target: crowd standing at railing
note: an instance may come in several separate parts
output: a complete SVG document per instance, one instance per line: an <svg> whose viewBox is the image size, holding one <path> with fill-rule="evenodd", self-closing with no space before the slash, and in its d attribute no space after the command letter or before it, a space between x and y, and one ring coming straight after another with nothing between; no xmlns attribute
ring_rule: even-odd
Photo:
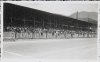
<svg viewBox="0 0 100 62"><path fill-rule="evenodd" d="M12 37L16 39L63 39L76 38L96 38L97 37L97 33L96 32L88 31L80 31L76 30L78 31L73 30L69 30L61 29L62 30L58 29L49 29L51 28L47 29L45 28L41 28L27 27L8 27L3 30L5 30L4 33L5 36L3 37L7 37L8 33L10 35L8 36L9 38Z"/></svg>

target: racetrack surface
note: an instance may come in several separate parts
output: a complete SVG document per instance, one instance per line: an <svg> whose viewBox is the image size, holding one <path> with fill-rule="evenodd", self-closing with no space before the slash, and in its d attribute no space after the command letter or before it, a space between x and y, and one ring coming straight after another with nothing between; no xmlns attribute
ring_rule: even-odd
<svg viewBox="0 0 100 62"><path fill-rule="evenodd" d="M72 59L87 60L95 60L97 55L97 48L96 50L97 45L96 42L97 44L96 38L80 38L76 39L36 39L32 40L34 39L30 39L22 40L24 39L17 40L14 42L4 42L3 51L4 49L3 56L5 59L8 58L6 59L11 58L27 58L42 59L63 59L61 60L66 59Z"/></svg>

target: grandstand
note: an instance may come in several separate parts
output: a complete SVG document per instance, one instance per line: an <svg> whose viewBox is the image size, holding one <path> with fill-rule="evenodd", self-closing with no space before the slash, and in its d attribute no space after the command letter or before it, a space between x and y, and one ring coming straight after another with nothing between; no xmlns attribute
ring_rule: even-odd
<svg viewBox="0 0 100 62"><path fill-rule="evenodd" d="M20 39L32 39L41 38L46 39L59 38L57 39L68 38L66 39L71 38L92 38L96 37L97 31L96 33L97 25L98 24L95 24L79 20L64 16L60 15L47 12L35 9L25 7L13 4L8 3L4 3L4 38L8 38L11 39L9 38Z"/></svg>

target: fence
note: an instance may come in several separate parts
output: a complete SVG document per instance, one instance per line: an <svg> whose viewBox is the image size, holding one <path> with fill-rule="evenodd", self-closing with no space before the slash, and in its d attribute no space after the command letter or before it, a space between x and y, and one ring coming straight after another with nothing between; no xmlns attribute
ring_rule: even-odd
<svg viewBox="0 0 100 62"><path fill-rule="evenodd" d="M63 39L76 38L96 38L97 36L97 34L95 33L45 33L33 32L35 33L31 32L19 32L21 33L15 32L4 32L4 40L10 40L23 39Z"/></svg>
<svg viewBox="0 0 100 62"><path fill-rule="evenodd" d="M15 40L15 32L4 32L3 34L4 40Z"/></svg>

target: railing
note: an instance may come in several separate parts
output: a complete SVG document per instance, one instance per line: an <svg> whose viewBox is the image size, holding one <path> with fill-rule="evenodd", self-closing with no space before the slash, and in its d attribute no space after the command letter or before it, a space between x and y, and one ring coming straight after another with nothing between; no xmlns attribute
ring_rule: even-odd
<svg viewBox="0 0 100 62"><path fill-rule="evenodd" d="M21 33L15 32L4 32L4 40L11 40L24 39L66 39L79 38L96 38L97 36L97 34L95 33L45 33L33 32L35 33L31 32L19 32Z"/></svg>

